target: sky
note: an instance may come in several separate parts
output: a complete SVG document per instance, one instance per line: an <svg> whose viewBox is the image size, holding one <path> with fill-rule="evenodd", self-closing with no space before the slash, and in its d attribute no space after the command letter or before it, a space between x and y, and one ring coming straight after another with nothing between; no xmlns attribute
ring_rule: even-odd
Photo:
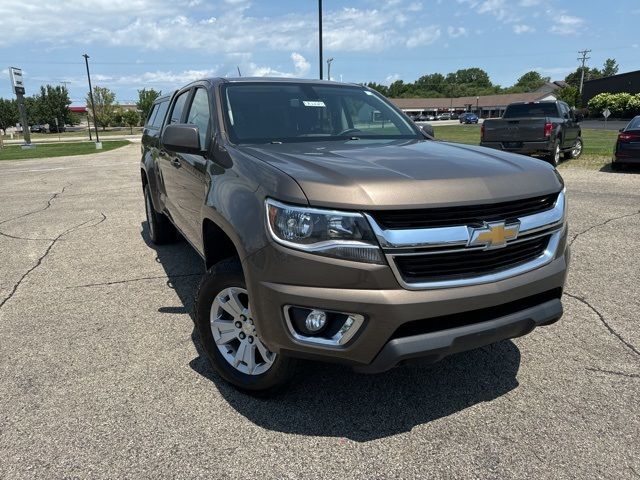
<svg viewBox="0 0 640 480"><path fill-rule="evenodd" d="M238 67L243 76L289 76L305 78L318 78L317 0L57 0L45 2L20 2L0 0L0 97L12 97L7 67L22 67L28 96L37 92L41 84L66 84L74 104L83 104L88 87L83 54L88 53L93 84L113 89L120 103L135 103L138 89L151 88L168 92L198 78L213 76L237 76ZM607 57L617 58L621 72L640 69L640 42L636 33L640 18L639 0L401 0L323 0L324 58L333 57L331 79L359 83L371 81L387 84L395 80L413 81L424 74L478 66L486 70L495 84L511 86L521 74L533 69L555 80L576 69L578 50L592 49L587 65L600 67Z"/></svg>

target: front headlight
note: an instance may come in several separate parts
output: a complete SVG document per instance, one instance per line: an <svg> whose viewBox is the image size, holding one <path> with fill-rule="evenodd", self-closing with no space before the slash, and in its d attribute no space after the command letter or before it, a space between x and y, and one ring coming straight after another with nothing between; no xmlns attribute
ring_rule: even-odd
<svg viewBox="0 0 640 480"><path fill-rule="evenodd" d="M288 247L312 253L349 260L371 263L384 264L385 262L374 235L367 221L362 214L293 206L284 204L267 198L266 203L268 228L274 240L279 243Z"/></svg>

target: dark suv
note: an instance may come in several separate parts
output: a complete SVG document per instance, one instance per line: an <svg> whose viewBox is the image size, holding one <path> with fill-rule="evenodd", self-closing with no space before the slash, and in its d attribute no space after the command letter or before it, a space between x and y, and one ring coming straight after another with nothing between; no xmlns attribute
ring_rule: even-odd
<svg viewBox="0 0 640 480"><path fill-rule="evenodd" d="M363 86L317 81L242 78L201 80L157 100L144 128L141 171L149 233L153 243L172 242L178 229L203 258L206 268L196 298L196 323L204 350L221 376L241 389L265 393L282 385L291 375L297 358L343 362L362 372L381 372L413 359L436 361L447 355L528 333L537 326L551 324L562 316L561 296L568 262L565 194L561 177L549 164L505 152L435 141L378 93Z"/></svg>

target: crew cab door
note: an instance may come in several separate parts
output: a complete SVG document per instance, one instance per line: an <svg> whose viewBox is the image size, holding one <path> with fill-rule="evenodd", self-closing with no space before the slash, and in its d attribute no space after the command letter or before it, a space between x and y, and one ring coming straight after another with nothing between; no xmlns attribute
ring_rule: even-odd
<svg viewBox="0 0 640 480"><path fill-rule="evenodd" d="M185 224L184 215L180 208L179 201L179 197L181 193L179 185L180 170L182 166L179 154L168 149L161 143L158 163L165 189L165 207L174 223L182 231ZM178 94L170 108L170 112L166 124L175 124L184 123L188 102L193 90L189 88Z"/></svg>
<svg viewBox="0 0 640 480"><path fill-rule="evenodd" d="M578 135L579 130L579 126L574 117L568 105L561 101L558 105L560 110L561 117L563 120L564 129L563 134L563 141L561 147L564 148L569 148L574 145Z"/></svg>
<svg viewBox="0 0 640 480"><path fill-rule="evenodd" d="M207 89L203 86L196 86L189 100L184 123L197 126L199 131L201 152L197 154L189 154L185 153L177 154L180 166L175 173L178 192L177 197L178 207L181 213L183 223L180 227L183 232L188 235L193 244L201 238L202 207L205 201L206 187L205 177L207 165L207 152L210 145L212 134L212 104Z"/></svg>

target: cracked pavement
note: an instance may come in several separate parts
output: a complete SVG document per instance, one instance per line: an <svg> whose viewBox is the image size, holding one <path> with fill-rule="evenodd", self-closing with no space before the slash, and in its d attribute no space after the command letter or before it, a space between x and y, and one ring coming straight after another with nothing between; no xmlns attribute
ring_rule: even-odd
<svg viewBox="0 0 640 480"><path fill-rule="evenodd" d="M340 366L304 363L293 386L281 397L262 401L238 393L223 383L199 354L190 314L203 263L184 241L155 249L148 246L138 168L139 145L89 156L0 163L0 478L248 478L551 478L640 478L640 255L640 175L563 169L570 205L572 261L564 302L566 316L552 327L538 329L527 336L449 358L431 367L409 366L376 376L357 375Z"/></svg>

